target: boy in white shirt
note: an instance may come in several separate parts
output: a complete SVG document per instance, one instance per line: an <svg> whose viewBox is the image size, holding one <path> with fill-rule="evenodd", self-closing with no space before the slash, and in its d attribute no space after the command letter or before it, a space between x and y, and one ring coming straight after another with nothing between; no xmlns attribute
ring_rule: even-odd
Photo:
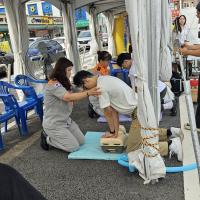
<svg viewBox="0 0 200 200"><path fill-rule="evenodd" d="M105 118L106 118L110 130L109 131L105 133L104 137L116 137L118 136L119 124L119 113L124 114L132 114L134 110L137 106L137 100L133 91L126 83L119 79L115 77L111 76L96 76L91 73L87 71L82 70L77 73L74 77L74 84L79 87L87 88L87 89L91 88L96 87L100 88L101 94L99 97L98 95L100 108L103 110Z"/></svg>
<svg viewBox="0 0 200 200"><path fill-rule="evenodd" d="M134 63L133 61L130 53L121 53L118 57L117 62L118 66L123 67L127 69L129 69L129 76L131 83L132 88L135 90L135 76L136 76Z"/></svg>
<svg viewBox="0 0 200 200"><path fill-rule="evenodd" d="M158 81L158 85L161 99L161 111L170 109L171 110L171 114L172 116L176 116L177 113L176 108L176 103L174 95L171 91L171 89L164 83L160 81ZM136 87L135 82L135 80L137 76L135 72L135 67L130 53L122 53L118 56L117 63L120 67L123 67L129 69L129 77L131 81L131 85L133 90L135 91Z"/></svg>

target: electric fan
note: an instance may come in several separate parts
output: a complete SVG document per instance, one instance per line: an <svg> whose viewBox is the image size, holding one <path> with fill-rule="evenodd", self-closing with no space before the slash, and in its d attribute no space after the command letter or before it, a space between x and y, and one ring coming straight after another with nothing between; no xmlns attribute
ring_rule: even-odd
<svg viewBox="0 0 200 200"><path fill-rule="evenodd" d="M51 72L54 67L57 60L61 57L65 57L66 53L62 46L57 42L57 41L44 39L31 43L25 57L26 70L30 76L37 80L42 80L46 79L47 80Z"/></svg>

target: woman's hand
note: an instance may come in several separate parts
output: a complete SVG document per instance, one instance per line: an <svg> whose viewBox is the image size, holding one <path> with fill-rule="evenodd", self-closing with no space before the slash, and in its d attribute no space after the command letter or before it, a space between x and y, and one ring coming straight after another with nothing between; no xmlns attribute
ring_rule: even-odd
<svg viewBox="0 0 200 200"><path fill-rule="evenodd" d="M89 96L97 96L101 95L101 93L100 88L95 87L89 90L87 90L88 97Z"/></svg>

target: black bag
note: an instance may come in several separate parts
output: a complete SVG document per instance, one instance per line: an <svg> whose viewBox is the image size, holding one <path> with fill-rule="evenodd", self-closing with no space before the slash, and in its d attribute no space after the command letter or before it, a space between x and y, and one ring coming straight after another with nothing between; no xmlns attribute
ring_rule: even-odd
<svg viewBox="0 0 200 200"><path fill-rule="evenodd" d="M172 92L176 95L174 96L180 96L181 94L184 90L182 80L182 78L179 73L175 72L173 72L170 81L172 88L171 87Z"/></svg>

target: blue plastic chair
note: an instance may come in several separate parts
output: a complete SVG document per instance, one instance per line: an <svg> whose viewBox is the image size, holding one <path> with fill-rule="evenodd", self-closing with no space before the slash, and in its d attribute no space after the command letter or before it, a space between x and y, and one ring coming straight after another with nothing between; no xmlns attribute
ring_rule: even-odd
<svg viewBox="0 0 200 200"><path fill-rule="evenodd" d="M20 121L18 112L14 105L15 105L16 101L15 103L15 98L13 98L13 95L7 94L0 94L0 98L4 104L4 105L6 109L1 115L0 113L0 124L4 123L5 124L4 128L5 126L5 132L7 132L7 124L8 120L9 120L14 117L20 133L20 135L22 135L20 125ZM2 150L4 148L3 141L1 133L1 129L0 132L0 150Z"/></svg>
<svg viewBox="0 0 200 200"><path fill-rule="evenodd" d="M18 87L23 86L31 86L30 83L37 83L35 84L40 83L47 83L47 80L36 80L29 77L25 75L17 75L15 78L15 83ZM42 102L43 102L44 98L43 94L39 93L41 94L37 94L38 100ZM28 98L30 97L25 94L25 97Z"/></svg>
<svg viewBox="0 0 200 200"><path fill-rule="evenodd" d="M36 84L41 83L47 83L47 80L36 80L29 77L25 75L17 75L15 78L15 83L18 87L25 86L31 86L31 83L38 83ZM36 111L37 113L42 112L42 117L43 115L43 107L44 95L42 93L38 94L37 95L35 91L33 87L34 92L33 90L32 93L26 93L28 92L24 91L25 98L28 102L28 100L33 98L37 99L38 103L37 108L36 106Z"/></svg>
<svg viewBox="0 0 200 200"><path fill-rule="evenodd" d="M12 95L9 93L9 89L17 89L21 90L28 95L32 96L32 98L27 98L25 101L21 102L19 102L19 104L13 94L12 97L14 100L13 101L13 105L9 104L9 101L5 106L5 110L8 110L14 106L14 107L17 111L19 115L20 120L22 129L21 131L22 135L26 135L28 132L27 124L26 122L27 116L27 112L31 110L36 108L41 121L42 121L43 117L43 113L42 109L38 105L38 100L34 89L32 88L34 87L26 86L22 86L18 87L3 81L0 81L0 94L8 94Z"/></svg>
<svg viewBox="0 0 200 200"><path fill-rule="evenodd" d="M117 77L119 75L117 74L122 74L122 77L123 81L127 83L128 84L129 84L128 73L129 75L129 70L127 69L119 68L115 69L113 68L113 64L118 64L114 61L111 61L109 65L110 69L110 75L113 76Z"/></svg>

